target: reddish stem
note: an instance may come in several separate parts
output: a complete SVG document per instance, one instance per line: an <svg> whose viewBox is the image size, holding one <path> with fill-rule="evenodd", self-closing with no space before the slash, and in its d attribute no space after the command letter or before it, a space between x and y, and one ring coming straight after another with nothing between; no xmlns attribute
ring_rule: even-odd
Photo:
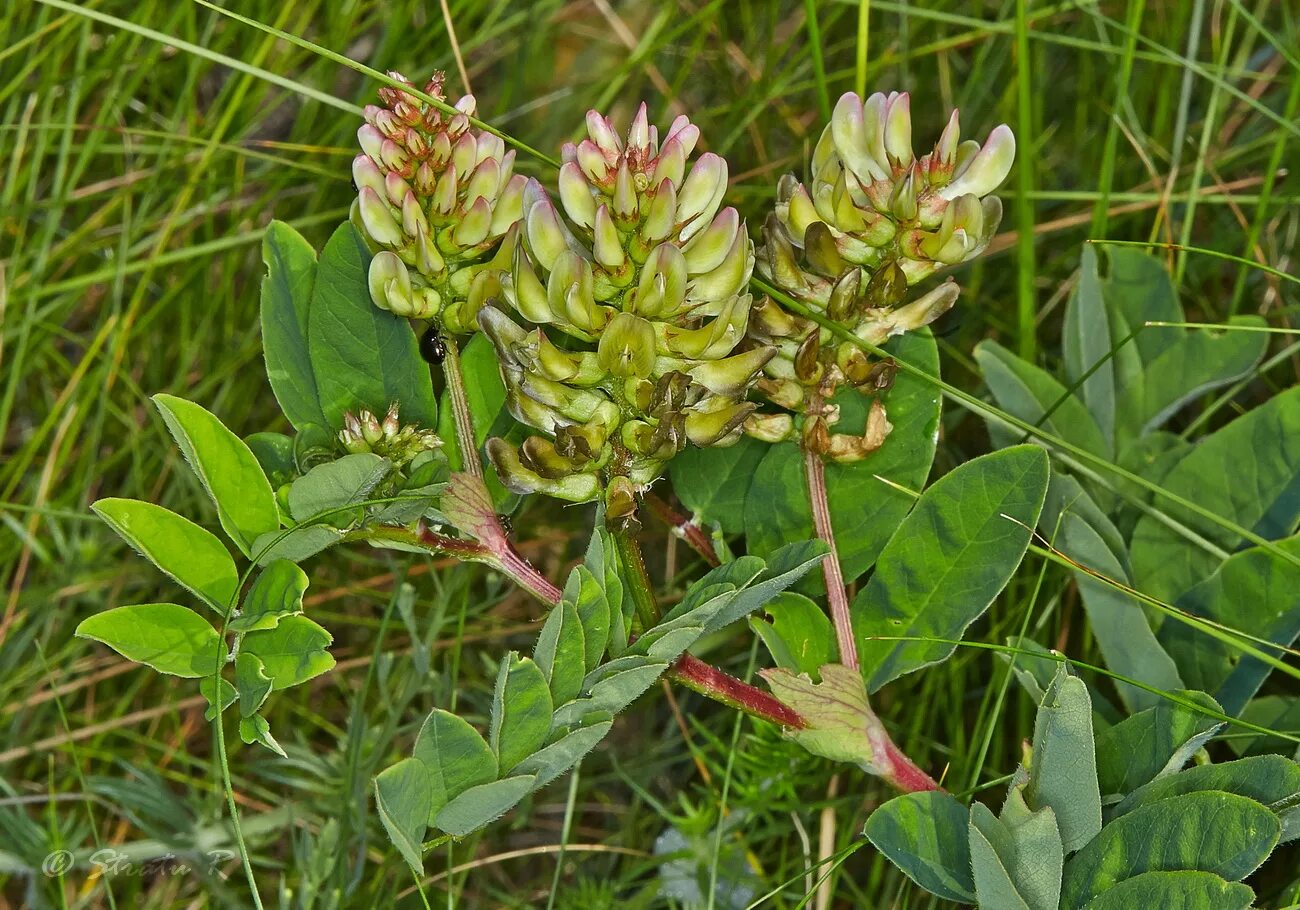
<svg viewBox="0 0 1300 910"><path fill-rule="evenodd" d="M714 568L719 566L721 561L716 552L711 538L695 521L675 509L665 500L652 494L645 494L643 498L659 518L672 528L673 532Z"/></svg>
<svg viewBox="0 0 1300 910"><path fill-rule="evenodd" d="M807 726L803 717L770 694L700 660L685 652L669 671L672 678L689 688L710 698L754 716L784 726L799 729Z"/></svg>
<svg viewBox="0 0 1300 910"><path fill-rule="evenodd" d="M942 790L941 786L899 749L885 731L881 727L879 737L874 744L883 754L883 760L876 760L881 768L881 776L902 792L917 792Z"/></svg>

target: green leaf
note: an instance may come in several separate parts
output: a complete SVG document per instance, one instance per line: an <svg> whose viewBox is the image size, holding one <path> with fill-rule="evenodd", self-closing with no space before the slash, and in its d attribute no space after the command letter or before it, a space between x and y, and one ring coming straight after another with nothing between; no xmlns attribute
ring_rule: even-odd
<svg viewBox="0 0 1300 910"><path fill-rule="evenodd" d="M1216 720L1177 703L1164 701L1155 707L1142 711L1101 732L1097 737L1096 750L1099 784L1103 795L1125 794L1163 774L1172 773L1180 769L1197 749L1223 725ZM1217 712L1221 707L1209 696L1200 692L1173 693Z"/></svg>
<svg viewBox="0 0 1300 910"><path fill-rule="evenodd" d="M417 737L412 755L425 763L430 772L430 824L436 824L436 815L450 800L474 786L496 780L498 773L496 755L476 730L464 720L442 709L435 709L426 719Z"/></svg>
<svg viewBox="0 0 1300 910"><path fill-rule="evenodd" d="M225 711L238 697L237 691L233 685L223 677L217 676L205 676L199 679L200 692L206 700L208 706L205 710L205 720L211 721L220 713Z"/></svg>
<svg viewBox="0 0 1300 910"><path fill-rule="evenodd" d="M308 336L311 364L327 425L339 430L344 412L366 409L382 415L394 401L398 403L402 422L429 428L437 426L437 410L429 371L418 351L418 342L406 321L372 304L366 279L371 255L353 224L345 222L334 232L320 255L308 318Z"/></svg>
<svg viewBox="0 0 1300 910"><path fill-rule="evenodd" d="M272 690L273 680L267 675L265 667L260 658L244 650L237 657L235 663L235 683L240 702L240 714L246 718L255 714L266 700Z"/></svg>
<svg viewBox="0 0 1300 910"><path fill-rule="evenodd" d="M1094 744L1091 703L1086 685L1061 664L1037 712L1034 731L1028 781L1024 789L1025 801L1036 810L1048 806L1053 810L1060 840L1066 853L1074 852L1088 842L1101 829L1102 817Z"/></svg>
<svg viewBox="0 0 1300 910"><path fill-rule="evenodd" d="M1261 755L1217 764L1199 765L1155 780L1137 789L1114 808L1113 816L1117 817L1140 807L1193 792L1212 790L1231 793L1252 799L1276 812L1281 812L1293 805L1300 793L1300 764L1279 755Z"/></svg>
<svg viewBox="0 0 1300 910"><path fill-rule="evenodd" d="M1081 382L1077 392L1098 426L1109 450L1113 451L1116 410L1116 391L1113 364L1104 361L1109 359L1112 341L1107 310L1103 298L1095 247L1084 245L1079 280L1067 304L1062 329L1062 343L1067 379L1072 386ZM1099 366L1086 379L1082 378L1100 362Z"/></svg>
<svg viewBox="0 0 1300 910"><path fill-rule="evenodd" d="M669 473L674 491L683 504L705 523L717 523L725 534L734 535L745 531L745 502L759 465L769 450L769 445L751 437L743 436L738 443L724 448L686 446L669 464Z"/></svg>
<svg viewBox="0 0 1300 910"><path fill-rule="evenodd" d="M1049 472L1047 454L1038 447L1025 444L967 461L929 487L886 545L873 576L852 603L852 615L862 669L872 692L902 675L948 658L956 646L940 642L872 640L873 636L931 637L955 641L980 616L1009 580L1024 555L1046 493Z"/></svg>
<svg viewBox="0 0 1300 910"><path fill-rule="evenodd" d="M747 584L710 617L705 626L706 633L717 631L757 610L779 593L795 583L821 562L828 552L827 546L820 540L802 540L786 544L770 555L765 566L751 584ZM734 565L738 560L727 565Z"/></svg>
<svg viewBox="0 0 1300 910"><path fill-rule="evenodd" d="M283 749L271 733L269 724L263 716L255 714L249 717L242 717L239 723L239 734L242 741L247 744L260 744L269 750L282 757L287 757Z"/></svg>
<svg viewBox="0 0 1300 910"><path fill-rule="evenodd" d="M1252 371L1265 352L1268 340L1267 333L1235 330L1224 331L1175 329L1166 327L1148 327L1144 333L1175 333L1180 339L1145 367L1142 382L1125 387L1122 391L1119 414L1124 417L1127 430L1132 435L1145 434L1161 426L1187 404L1209 391L1246 376ZM1226 323L1239 328L1262 328L1267 323L1257 316L1235 316Z"/></svg>
<svg viewBox="0 0 1300 910"><path fill-rule="evenodd" d="M374 780L376 803L381 821L394 845L412 868L418 871L423 869L423 841L431 813L431 787L428 768L424 762L414 758L407 758L381 772Z"/></svg>
<svg viewBox="0 0 1300 910"><path fill-rule="evenodd" d="M253 654L264 662L266 674L272 679L274 690L280 690L300 684L333 668L336 662L326 649L332 642L332 634L302 614L282 617L273 629L250 632L242 638L241 653Z"/></svg>
<svg viewBox="0 0 1300 910"><path fill-rule="evenodd" d="M185 518L157 505L136 500L110 498L98 500L92 507L123 539L165 573L216 610L223 612L233 603L239 584L237 570L225 546L211 533Z"/></svg>
<svg viewBox="0 0 1300 910"><path fill-rule="evenodd" d="M844 578L851 583L875 562L894 528L913 506L913 497L880 481L878 476L909 490L923 486L934 457L940 414L939 391L933 383L901 372L884 402L894 428L881 448L867 458L852 464L827 463L825 473L832 523ZM802 454L795 442L772 445L758 466L746 498L744 522L748 552L763 558L788 542L816 538L806 488ZM937 345L928 332L902 334L886 347L896 358L913 364L931 376L939 376ZM871 400L853 390L844 390L834 400L842 416L834 431L862 433Z"/></svg>
<svg viewBox="0 0 1300 910"><path fill-rule="evenodd" d="M230 620L227 627L232 632L248 632L275 628L283 617L301 613L303 609L303 597L309 583L306 574L295 564L286 560L276 560L267 565L254 581L243 602L241 615Z"/></svg>
<svg viewBox="0 0 1300 910"><path fill-rule="evenodd" d="M832 645L834 634L830 619L819 605L805 596L790 591L778 595L765 605L764 610L767 620L751 616L750 625L763 641L778 666L799 673L816 674L819 666L832 661Z"/></svg>
<svg viewBox="0 0 1300 910"><path fill-rule="evenodd" d="M1246 910L1254 906L1254 892L1245 884L1225 882L1221 877L1205 872L1183 871L1179 872L1149 872L1134 876L1105 891L1087 904L1085 910L1132 910L1137 907L1157 910Z"/></svg>
<svg viewBox="0 0 1300 910"><path fill-rule="evenodd" d="M533 753L512 769L519 774L535 775L534 789L541 788L573 767L607 735L613 725L613 721L602 721L569 732L555 742Z"/></svg>
<svg viewBox="0 0 1300 910"><path fill-rule="evenodd" d="M593 672L583 687L588 690L590 698L589 712L601 711L616 715L647 690L668 669L668 662L635 655L629 655L611 662Z"/></svg>
<svg viewBox="0 0 1300 910"><path fill-rule="evenodd" d="M225 649L220 636L210 623L192 610L173 603L153 603L113 608L90 617L78 624L76 637L92 639L107 645L130 660L147 665L162 673L187 678L196 678L215 675L224 661Z"/></svg>
<svg viewBox="0 0 1300 910"><path fill-rule="evenodd" d="M1300 730L1300 697L1288 696L1265 696L1252 699L1240 714L1241 719L1256 725L1279 732ZM1252 736L1234 736L1226 739L1228 746L1236 755L1257 755L1280 752L1296 752L1296 740L1282 736L1261 734Z"/></svg>
<svg viewBox="0 0 1300 910"><path fill-rule="evenodd" d="M1056 910L1062 885L1063 847L1055 816L1049 807L1027 814L1015 824L999 819L983 804L974 803L970 811L969 848L975 889L980 907L1001 910Z"/></svg>
<svg viewBox="0 0 1300 910"><path fill-rule="evenodd" d="M1138 599L1082 571L1074 571L1075 576L1092 632L1111 670L1160 690L1169 691L1183 689L1184 685L1173 659L1162 647L1148 623L1142 604ZM1097 531L1078 515L1068 512L1062 518L1056 545L1074 561L1120 584L1129 583L1123 567L1114 557ZM1158 694L1118 681L1117 690L1126 707L1135 711L1153 707L1161 700Z"/></svg>
<svg viewBox="0 0 1300 910"><path fill-rule="evenodd" d="M554 705L558 707L579 695L585 673L585 638L583 628L575 605L566 598L551 611L539 635L533 658L549 685Z"/></svg>
<svg viewBox="0 0 1300 910"><path fill-rule="evenodd" d="M435 826L441 830L456 837L463 837L494 821L515 805L534 788L535 778L531 775L518 775L471 787L452 799L436 814Z"/></svg>
<svg viewBox="0 0 1300 910"><path fill-rule="evenodd" d="M1231 555L1211 576L1188 591L1174 603L1178 609L1287 648L1300 636L1300 566L1257 546ZM1160 637L1187 672L1187 685L1213 693L1227 714L1236 716L1257 692L1273 667L1187 624L1170 619L1162 625ZM1279 543L1281 549L1300 555L1300 537L1293 537Z"/></svg>
<svg viewBox="0 0 1300 910"><path fill-rule="evenodd" d="M983 376L999 407L1026 422L1037 425L1072 444L1098 455L1107 455L1107 444L1096 421L1079 398L1066 394L1066 387L1045 371L1023 360L996 342L984 341L976 346L974 354ZM1021 440L1024 434L991 418L988 422L991 437L997 447L1006 447ZM1049 417L1043 418L1048 409L1054 407Z"/></svg>
<svg viewBox="0 0 1300 910"><path fill-rule="evenodd" d="M870 815L863 832L873 845L920 887L947 900L971 904L975 898L967 835L969 816L967 808L947 793L939 791L907 793L883 804Z"/></svg>
<svg viewBox="0 0 1300 910"><path fill-rule="evenodd" d="M159 394L152 397L171 434L217 508L222 528L246 556L250 554L250 546L260 535L279 529L279 511L270 484L253 454L242 440L223 425L218 418L195 403L171 395Z"/></svg>
<svg viewBox="0 0 1300 910"><path fill-rule="evenodd" d="M293 426L298 430L308 424L325 424L308 345L309 312L317 268L316 256L313 248L292 226L274 219L268 226L262 245L262 257L268 271L261 284L261 327L267 376L280 408Z"/></svg>
<svg viewBox="0 0 1300 910"><path fill-rule="evenodd" d="M1291 535L1300 516L1300 387L1282 392L1202 441L1168 473L1162 484L1165 490L1194 502L1218 516L1271 540ZM1140 518L1133 535L1131 550L1134 578L1141 590L1169 603L1214 572L1222 559L1185 539L1152 515ZM1229 553L1241 546L1242 537L1163 499L1158 505L1163 512Z"/></svg>
<svg viewBox="0 0 1300 910"><path fill-rule="evenodd" d="M836 761L857 765L875 773L875 742L872 735L881 728L870 706L861 674L841 664L827 664L819 668L820 682L814 683L808 677L778 668L761 670L761 675L779 701L802 716L806 724L803 728L786 730L788 736L813 754Z"/></svg>
<svg viewBox="0 0 1300 910"><path fill-rule="evenodd" d="M1238 881L1249 875L1265 860L1279 840L1280 824L1276 816L1254 800L1227 793L1207 791L1189 794L1138 808L1110 823L1067 864L1061 906L1065 908L1081 908L1094 898L1120 883L1146 872L1204 871L1230 881Z"/></svg>
<svg viewBox="0 0 1300 910"><path fill-rule="evenodd" d="M244 437L244 442L253 453L260 466L274 489L292 479L298 471L294 454L294 439L282 433L266 432L257 432Z"/></svg>
<svg viewBox="0 0 1300 910"><path fill-rule="evenodd" d="M299 522L308 521L319 516L328 524L343 526L351 523L353 518L344 508L364 501L374 489L392 471L392 463L374 453L358 453L344 456L336 460L316 466L292 484L288 493L288 504L291 515Z"/></svg>
<svg viewBox="0 0 1300 910"><path fill-rule="evenodd" d="M490 731L490 744L498 759L499 773L508 772L524 759L544 746L550 732L553 708L546 678L533 661L511 652L502 663L497 678L492 707Z"/></svg>
<svg viewBox="0 0 1300 910"><path fill-rule="evenodd" d="M260 536L254 541L252 552L258 565L266 566L280 559L298 564L341 541L344 533L338 529L317 525L310 525L272 532Z"/></svg>
<svg viewBox="0 0 1300 910"><path fill-rule="evenodd" d="M609 639L611 619L610 605L600 582L586 566L577 566L570 575L564 591L563 598L574 603L584 635L585 667L588 672L599 665L604 656Z"/></svg>

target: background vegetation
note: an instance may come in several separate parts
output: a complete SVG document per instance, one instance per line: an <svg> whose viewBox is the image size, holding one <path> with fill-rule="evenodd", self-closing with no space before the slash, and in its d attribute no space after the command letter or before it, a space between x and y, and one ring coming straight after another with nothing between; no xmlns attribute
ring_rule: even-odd
<svg viewBox="0 0 1300 910"><path fill-rule="evenodd" d="M345 67L190 2L19 0L0 9L0 323L0 904L150 907L247 903L235 865L204 862L202 851L230 847L200 696L70 635L79 620L109 604L159 599L157 577L87 509L105 494L157 501L183 514L203 514L202 492L187 474L146 397L162 390L198 400L243 433L282 428L261 368L256 309L261 231L272 216L292 222L318 245L346 213L357 115L376 87ZM752 215L768 206L777 176L802 164L835 97L849 89L910 90L921 148L957 105L968 133L1008 121L1019 135L1018 166L1003 191L1008 216L990 254L956 276L965 289L958 307L938 324L946 380L983 395L971 349L988 337L1049 368L1060 363L1060 315L1088 237L1199 246L1293 272L1300 224L1296 179L1282 169L1300 144L1300 7L1277 0L1165 0L813 3L448 0L453 39L437 4L408 0L224 4L371 66L422 78L435 68L466 72L485 120L545 151L576 133L589 106L626 121L641 98L660 122L688 110L709 148L731 160L733 202ZM573 777L552 785L504 821L430 860L426 891L434 906L744 906L788 882L772 906L794 906L811 890L813 906L931 906L931 900L861 842L859 832L883 785L812 758L774 733L682 691L645 699ZM316 566L309 611L335 633L338 670L268 707L287 760L250 746L236 749L231 771L267 904L320 907L419 904L410 875L377 824L368 781L408 747L416 725L434 705L484 711L498 655L530 642L540 610L494 577L377 552L333 551ZM892 685L876 703L902 745L958 792L1002 784L1032 729L1033 706L989 650L961 649L950 662ZM996 643L1023 628L1080 661L1097 661L1069 571L1032 556L971 639ZM1244 312L1290 327L1297 286L1207 253L1165 249L1190 319L1215 323ZM1279 333L1256 376L1183 415L1174 430L1221 423L1296 381L1300 347ZM74 871L60 885L25 864L55 849L94 843L115 847L133 862L180 858L98 879ZM527 518L550 529L529 555L557 579L587 539L580 516L546 503ZM990 448L982 420L951 404L943 423L937 472ZM657 573L669 587L699 567L655 524ZM1267 907L1300 903L1283 850L1257 889ZM709 643L711 659L744 676L757 654L735 633ZM822 890L819 881L829 857L844 859Z"/></svg>

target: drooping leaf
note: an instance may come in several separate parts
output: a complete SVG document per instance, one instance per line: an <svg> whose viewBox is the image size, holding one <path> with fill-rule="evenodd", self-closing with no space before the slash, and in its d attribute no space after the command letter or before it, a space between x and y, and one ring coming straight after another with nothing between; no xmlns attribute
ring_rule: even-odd
<svg viewBox="0 0 1300 910"><path fill-rule="evenodd" d="M246 556L250 554L250 545L261 535L279 528L279 511L270 484L253 454L242 440L223 425L218 418L195 403L171 395L159 394L152 397L171 434L217 508L220 522L226 533Z"/></svg>
<svg viewBox="0 0 1300 910"><path fill-rule="evenodd" d="M1017 417L1094 454L1103 455L1107 453L1107 444L1096 422L1080 398L1066 394L1066 387L1045 371L1027 362L996 342L986 340L977 345L974 354L986 383L1000 408ZM1005 447L1022 441L1023 433L991 419L989 423L990 434L997 446Z"/></svg>
<svg viewBox="0 0 1300 910"><path fill-rule="evenodd" d="M553 708L547 680L535 663L512 652L502 663L495 688L491 715L490 744L497 755L499 772L508 772L522 760L543 747L550 732Z"/></svg>
<svg viewBox="0 0 1300 910"><path fill-rule="evenodd" d="M335 661L326 648L332 643L332 635L317 623L303 615L283 616L274 628L246 633L241 644L241 653L253 654L262 661L267 675L272 679L274 690L280 690L300 684L333 668Z"/></svg>
<svg viewBox="0 0 1300 910"><path fill-rule="evenodd" d="M871 813L863 832L871 843L920 886L944 899L964 903L972 903L975 898L967 835L969 816L967 808L950 795L939 790L905 794L888 801Z"/></svg>
<svg viewBox="0 0 1300 910"><path fill-rule="evenodd" d="M910 374L900 374L884 401L893 429L880 450L858 462L847 464L828 463L825 468L827 496L843 574L850 583L874 563L893 530L913 505L913 497L880 481L877 475L906 489L920 489L928 475L936 447L940 408L938 387ZM748 553L764 557L789 541L815 538L801 451L793 441L771 445L756 470L746 499L744 521ZM886 349L898 359L913 364L930 375L938 376L937 345L927 332L905 334L892 340ZM842 417L834 432L862 433L866 420L870 401L852 389L835 396Z"/></svg>
<svg viewBox="0 0 1300 910"><path fill-rule="evenodd" d="M873 692L893 679L949 657L956 645L939 642L873 640L873 636L930 637L952 641L960 638L967 627L978 618L1007 583L1025 553L1049 484L1047 454L1036 445L1016 446L974 459L951 471L924 492L912 513L900 524L881 556L875 572L852 604L852 616L862 669Z"/></svg>
<svg viewBox="0 0 1300 910"><path fill-rule="evenodd" d="M97 501L92 507L123 539L166 574L199 597L209 606L222 612L230 606L238 587L238 573L226 547L211 533L185 518L157 505L136 500L109 498Z"/></svg>
<svg viewBox="0 0 1300 910"><path fill-rule="evenodd" d="M1155 707L1142 711L1101 732L1097 737L1096 751L1098 776L1102 795L1125 794L1163 774L1178 771L1198 748L1223 725L1211 717L1174 702L1163 701ZM1209 696L1200 692L1179 692L1174 695L1218 712L1220 706Z"/></svg>
<svg viewBox="0 0 1300 910"><path fill-rule="evenodd" d="M92 639L107 645L130 660L147 665L162 673L187 678L196 678L214 675L223 663L225 648L218 633L208 621L189 608L169 603L153 603L118 607L94 615L80 622L75 633L78 637Z"/></svg>
<svg viewBox="0 0 1300 910"><path fill-rule="evenodd" d="M1069 674L1065 665L1061 664L1037 711L1027 783L1024 789L1025 800L1032 809L1052 808L1055 818L1054 826L1059 830L1059 839L1067 854L1078 850L1100 831L1102 821L1101 804L1094 744L1091 701L1084 682Z"/></svg>
<svg viewBox="0 0 1300 910"><path fill-rule="evenodd" d="M241 740L247 744L258 743L281 757L287 757L283 749L271 733L269 723L264 717L257 713L247 717L241 717L238 728Z"/></svg>
<svg viewBox="0 0 1300 910"><path fill-rule="evenodd" d="M1080 385L1076 393L1094 419L1109 450L1113 450L1116 409L1116 390L1113 364L1108 363L1112 344L1108 313L1103 297L1095 247L1085 244L1082 254L1079 279L1067 304L1062 329L1062 342L1067 381Z"/></svg>
<svg viewBox="0 0 1300 910"><path fill-rule="evenodd" d="M315 250L293 227L274 219L268 226L262 245L262 258L268 272L262 281L260 319L267 376L280 408L293 426L298 430L308 424L325 424L308 345L309 312L316 275L317 264Z"/></svg>
<svg viewBox="0 0 1300 910"><path fill-rule="evenodd" d="M969 848L975 890L980 908L1004 908L1008 910L1056 910L1062 885L1063 847L1052 808L1045 808L1025 815L1014 824L998 818L982 803L974 803L970 809Z"/></svg>
<svg viewBox="0 0 1300 910"><path fill-rule="evenodd" d="M1204 508L1218 516L1271 540L1292 534L1300 517L1300 388L1289 388L1203 440L1167 474L1162 483L1164 489ZM1169 603L1214 572L1222 558L1192 543L1149 514L1137 522L1131 549L1134 577L1139 589ZM1160 510L1229 553L1240 547L1243 537L1168 501L1159 501Z"/></svg>
<svg viewBox="0 0 1300 910"><path fill-rule="evenodd" d="M464 720L443 709L435 709L426 719L417 737L413 750L413 757L422 761L429 768L430 802L429 824L436 824L436 815L450 800L472 787L496 780L498 775L496 755L475 729Z"/></svg>
<svg viewBox="0 0 1300 910"><path fill-rule="evenodd" d="M787 591L776 596L764 606L763 611L767 618L750 617L750 625L763 641L778 666L796 673L815 674L820 666L832 660L833 629L829 618L820 606L805 596Z"/></svg>
<svg viewBox="0 0 1300 910"><path fill-rule="evenodd" d="M432 795L428 769L425 763L415 758L407 758L386 769L377 776L374 783L376 803L380 818L390 838L402 856L413 869L421 870L423 866L422 845L430 816Z"/></svg>
<svg viewBox="0 0 1300 910"><path fill-rule="evenodd" d="M451 799L438 812L434 823L437 828L457 837L465 836L495 820L519 802L533 787L535 779L532 775L517 775L471 787Z"/></svg>
<svg viewBox="0 0 1300 910"><path fill-rule="evenodd" d="M354 225L345 222L335 231L320 254L309 311L307 339L322 412L329 427L340 429L344 412L366 409L382 415L394 401L399 404L401 421L432 429L437 426L437 409L427 364L420 358L417 339L405 320L375 306L369 296L367 273L371 256Z"/></svg>
<svg viewBox="0 0 1300 910"><path fill-rule="evenodd" d="M718 524L726 534L735 535L745 531L745 502L759 464L768 453L769 445L744 435L737 444L722 448L688 446L669 462L669 473L674 491L683 504L704 522Z"/></svg>
<svg viewBox="0 0 1300 910"><path fill-rule="evenodd" d="M1147 872L1128 879L1106 890L1087 904L1085 910L1132 910L1137 907L1164 910L1246 910L1254 906L1255 895L1251 888L1243 884L1226 882L1220 877L1209 872L1182 871L1178 872Z"/></svg>
<svg viewBox="0 0 1300 910"><path fill-rule="evenodd" d="M1211 873L1229 881L1241 881L1263 862L1278 842L1281 827L1276 815L1253 800L1224 792L1202 791L1146 805L1116 819L1067 863L1061 904L1062 908L1083 908L1096 897L1124 881L1148 872L1202 871Z"/></svg>
<svg viewBox="0 0 1300 910"><path fill-rule="evenodd" d="M289 510L294 519L301 522L321 516L324 523L341 527L348 526L352 517L342 508L362 502L392 470L392 463L372 452L347 455L314 467L291 485L288 494Z"/></svg>
<svg viewBox="0 0 1300 910"><path fill-rule="evenodd" d="M274 628L284 616L294 615L302 612L302 600L308 585L308 579L305 573L295 564L286 560L276 560L267 565L254 581L243 601L240 615L231 619L227 627L232 632L246 632Z"/></svg>

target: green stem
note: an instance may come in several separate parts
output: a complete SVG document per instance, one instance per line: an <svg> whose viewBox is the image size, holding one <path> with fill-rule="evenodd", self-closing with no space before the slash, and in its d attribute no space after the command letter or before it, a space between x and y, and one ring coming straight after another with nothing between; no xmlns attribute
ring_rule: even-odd
<svg viewBox="0 0 1300 910"><path fill-rule="evenodd" d="M856 671L860 666L851 622L849 603L830 515L825 478L825 466L822 456L803 444L804 470L807 491L817 537L827 545L830 553L821 561L831 616L835 630L841 663ZM810 414L820 410L822 402L821 394L814 394L809 410Z"/></svg>
<svg viewBox="0 0 1300 910"><path fill-rule="evenodd" d="M613 533L614 538L621 562L626 571L628 588L631 593L637 614L642 624L643 629L649 630L657 623L660 615L651 584L639 544L632 533L620 530Z"/></svg>
<svg viewBox="0 0 1300 910"><path fill-rule="evenodd" d="M446 352L442 367L452 408L457 445L462 461L461 469L483 480L483 470L478 454L477 437L466 390L458 343L454 337L446 339Z"/></svg>

